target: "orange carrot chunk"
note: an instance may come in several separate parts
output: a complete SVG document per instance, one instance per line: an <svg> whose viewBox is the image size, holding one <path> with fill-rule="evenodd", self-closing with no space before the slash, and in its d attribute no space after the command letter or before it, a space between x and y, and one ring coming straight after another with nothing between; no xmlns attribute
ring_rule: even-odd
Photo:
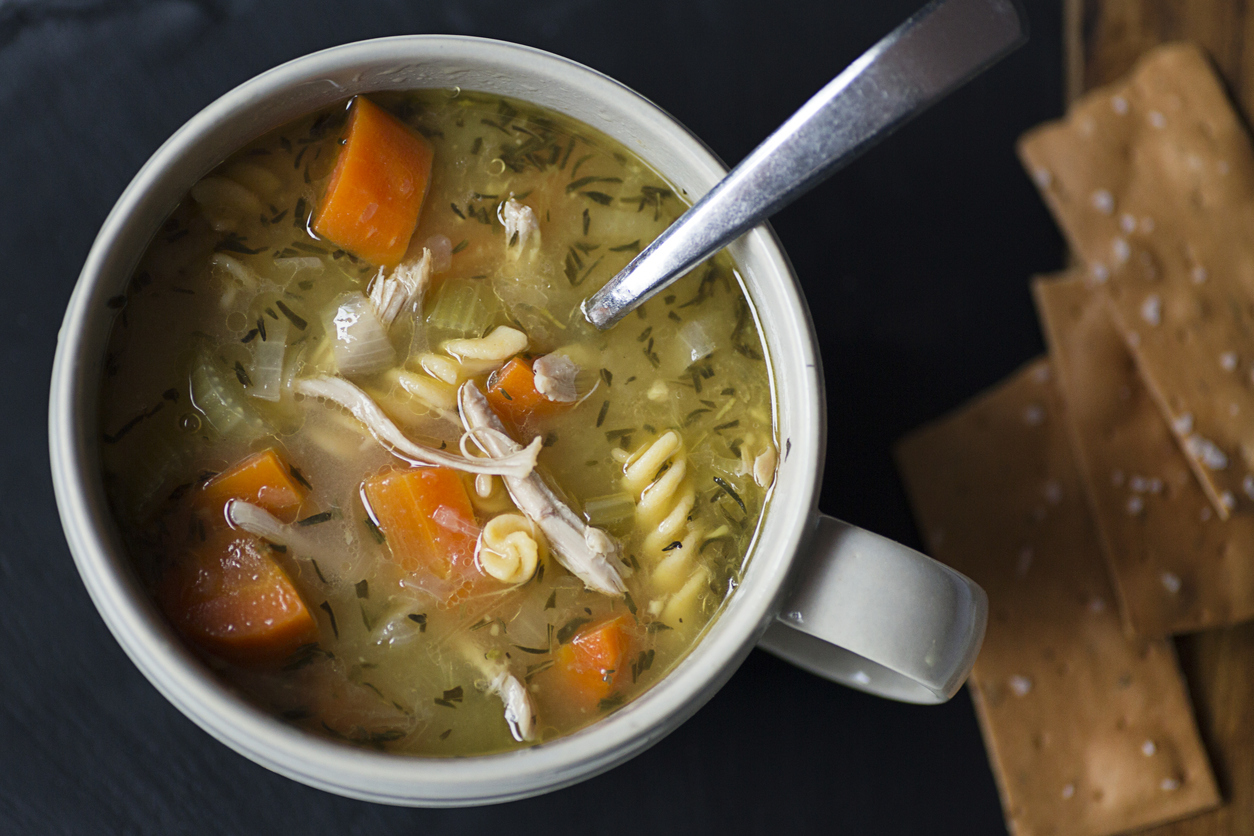
<svg viewBox="0 0 1254 836"><path fill-rule="evenodd" d="M455 471L440 467L420 467L404 470L386 470L367 479L361 488L368 512L385 538L393 559L404 570L410 572L425 570L442 580L451 581L450 600L468 592L468 587L488 578L476 566L474 556L479 530L465 486Z"/></svg>
<svg viewBox="0 0 1254 836"><path fill-rule="evenodd" d="M630 655L633 643L634 621L629 615L622 615L582 631L566 644L560 645L554 653L554 669L555 678L569 701L579 708L587 709L611 695L619 683L628 673Z"/></svg>
<svg viewBox="0 0 1254 836"><path fill-rule="evenodd" d="M206 482L196 499L197 507L217 514L231 498L257 505L288 522L293 521L308 495L308 489L293 477L291 469L272 447L240 460L225 471Z"/></svg>
<svg viewBox="0 0 1254 836"><path fill-rule="evenodd" d="M316 211L313 228L316 233L366 261L383 266L395 265L403 258L415 229L429 185L433 155L432 145L386 111L359 95L353 103L346 137L327 188Z"/></svg>
<svg viewBox="0 0 1254 836"><path fill-rule="evenodd" d="M250 535L241 535L224 527L212 530L209 539L176 565L164 576L160 598L163 609L176 628L198 647L235 663L247 665L274 663L283 660L301 646L319 640L316 621L284 571L266 552L262 541Z"/></svg>
<svg viewBox="0 0 1254 836"><path fill-rule="evenodd" d="M571 408L575 404L549 400L536 389L531 363L516 356L490 376L486 396L490 405L503 422L518 434L533 428L530 423L535 419L542 419Z"/></svg>

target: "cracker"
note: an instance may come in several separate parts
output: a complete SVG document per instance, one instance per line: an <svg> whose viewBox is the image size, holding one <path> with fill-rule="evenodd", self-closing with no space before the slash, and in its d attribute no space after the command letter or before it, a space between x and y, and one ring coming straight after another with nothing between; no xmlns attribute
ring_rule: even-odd
<svg viewBox="0 0 1254 836"><path fill-rule="evenodd" d="M1125 81L1094 91L1076 103L1065 120L1036 128L1020 141L1019 154L1091 278L1111 299L1112 313L1159 408L1164 414L1217 513L1225 519L1234 506L1254 502L1254 384L1254 155L1245 128L1227 100L1222 85L1199 49L1189 45L1170 45L1150 51Z"/></svg>
<svg viewBox="0 0 1254 836"><path fill-rule="evenodd" d="M1033 290L1050 349L1057 382L1066 406L1065 421L1126 624L1132 632L1149 638L1237 623L1254 617L1254 506L1242 503L1227 521L1218 520L1164 419L1138 376L1134 361L1110 318L1103 298L1087 288L1080 273L1035 280Z"/></svg>
<svg viewBox="0 0 1254 836"><path fill-rule="evenodd" d="M1113 834L1179 818L1216 806L1220 801L1170 642L1127 638L1111 602L1113 594L1061 421L1047 362L1035 362L953 415L914 433L898 446L898 459L915 512L935 556L979 582L990 596L990 618L984 645L969 682L1011 831L1017 834Z"/></svg>

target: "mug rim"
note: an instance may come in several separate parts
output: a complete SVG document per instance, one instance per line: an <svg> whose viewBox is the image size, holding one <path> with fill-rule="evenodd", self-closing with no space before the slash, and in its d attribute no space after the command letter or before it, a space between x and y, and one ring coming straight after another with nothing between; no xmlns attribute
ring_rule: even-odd
<svg viewBox="0 0 1254 836"><path fill-rule="evenodd" d="M744 577L694 645L665 676L618 711L575 732L535 746L500 753L459 758L414 756L372 751L305 732L236 695L184 646L136 582L105 499L95 422L104 345L86 326L103 318L104 300L127 282L151 234L137 251L124 240L152 209L142 204L164 180L182 179L181 195L205 172L173 175L215 127L252 111L294 89L364 65L452 59L485 65L504 64L562 88L589 94L609 119L628 114L632 128L669 143L684 156L689 172L663 171L639 148L632 149L673 183L682 175L708 189L727 172L720 160L685 126L654 103L614 79L570 59L534 48L485 38L445 35L408 35L359 41L311 53L277 66L228 91L187 121L144 164L109 213L88 255L69 302L59 336L51 383L49 437L54 488L65 534L81 577L111 632L146 678L176 707L214 737L262 766L312 786L359 799L406 805L439 806L491 803L539 794L591 777L643 751L693 714L729 678L770 624L796 555L813 528L825 439L823 383L812 322L790 263L769 225L754 229L730 246L768 353L777 438L784 445L783 413L789 416L788 449L781 449L773 496L751 544ZM793 455L796 462L785 486L780 479ZM369 90L340 90L335 100ZM263 132L234 141L236 149ZM154 231L173 206L148 226Z"/></svg>

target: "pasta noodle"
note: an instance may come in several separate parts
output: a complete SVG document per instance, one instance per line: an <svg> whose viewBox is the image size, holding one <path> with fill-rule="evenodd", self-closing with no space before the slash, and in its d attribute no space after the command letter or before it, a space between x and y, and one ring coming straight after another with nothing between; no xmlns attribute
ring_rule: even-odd
<svg viewBox="0 0 1254 836"><path fill-rule="evenodd" d="M693 617L700 605L700 594L709 582L709 571L698 561L703 532L689 520L695 501L695 491L687 474L687 460L678 434L672 430L640 448L625 461L623 487L636 499L635 522L638 531L644 533L640 555L645 564L650 586L663 596L654 601L654 606L664 621L673 626L694 623Z"/></svg>

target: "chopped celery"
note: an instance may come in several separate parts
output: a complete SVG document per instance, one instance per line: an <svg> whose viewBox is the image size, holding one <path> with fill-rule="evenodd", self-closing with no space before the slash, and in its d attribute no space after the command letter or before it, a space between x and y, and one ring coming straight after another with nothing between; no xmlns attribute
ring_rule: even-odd
<svg viewBox="0 0 1254 836"><path fill-rule="evenodd" d="M480 281L472 280L449 279L441 285L431 311L426 320L427 328L437 332L442 336L481 337L492 323L495 312L489 301L490 293Z"/></svg>
<svg viewBox="0 0 1254 836"><path fill-rule="evenodd" d="M616 493L587 500L584 504L584 515L590 525L597 526L602 526L621 521L629 517L635 512L635 502L627 493Z"/></svg>
<svg viewBox="0 0 1254 836"><path fill-rule="evenodd" d="M247 403L243 385L236 373L225 368L212 351L206 347L197 353L190 372L191 393L193 404L203 415L214 431L223 436L247 429L259 432L265 429L264 423Z"/></svg>
<svg viewBox="0 0 1254 836"><path fill-rule="evenodd" d="M286 348L286 341L289 328L286 320L282 319L271 324L265 339L254 339L252 343L253 364L249 375L253 386L247 388L248 394L259 399L275 402L280 399L282 387L282 377Z"/></svg>

